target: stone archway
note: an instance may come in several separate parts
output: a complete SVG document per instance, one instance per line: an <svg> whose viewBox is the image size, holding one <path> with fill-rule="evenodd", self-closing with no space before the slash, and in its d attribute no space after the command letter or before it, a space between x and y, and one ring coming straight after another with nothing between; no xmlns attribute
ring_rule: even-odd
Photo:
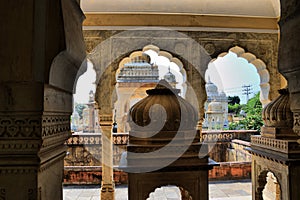
<svg viewBox="0 0 300 200"><path fill-rule="evenodd" d="M248 63L253 65L257 70L257 72L260 78L260 100L263 106L267 105L271 100L269 98L270 86L269 82L270 78L270 74L265 63L260 59L259 59L253 54L249 52L247 52L242 48L238 46L234 46L228 50L228 52L224 52L219 54L218 57L211 60L211 63L215 61L218 58L226 56L230 51L231 52L235 54L240 58L244 58Z"/></svg>
<svg viewBox="0 0 300 200"><path fill-rule="evenodd" d="M130 107L140 99L146 97L146 90L154 88L156 84L160 78L158 77L157 81L151 82L136 82L133 80L127 80L130 82L124 83L117 83L114 91L116 98L112 98L112 103L114 106L114 110L115 114L114 119L118 126L118 132L122 133L123 132L128 132L128 126L126 122L127 117L126 117ZM161 61L157 63L154 56L152 55L156 54L159 56L164 57L167 61L165 62L171 62L175 63L179 71L182 81L178 82L180 83L181 95L183 99L186 92L187 87L185 82L187 78L186 71L183 66L183 63L179 59L175 57L170 53L166 51L160 50L158 46L152 45L146 45L140 52L140 50L132 52L129 56L124 58L120 61L116 70L116 74L115 79L118 80L119 72L124 68L124 64L132 62L136 57L143 56L143 54L149 55L151 59L151 65L156 66L159 71L161 70ZM161 72L159 72L161 78L162 76ZM164 66L167 63L163 62ZM139 74L142 76L144 74ZM153 51L151 52L147 51Z"/></svg>
<svg viewBox="0 0 300 200"><path fill-rule="evenodd" d="M103 179L102 184L102 198L107 199L114 199L114 186L112 177L113 173L112 148L112 137L111 130L113 122L113 105L115 100L113 97L116 81L115 77L120 61L125 57L145 46L145 50L151 47L155 49L159 47L164 50L158 52L175 62L180 64L181 70L187 71L186 77L187 87L187 96L196 98L186 99L196 107L198 107L200 119L198 129L201 129L201 118L204 112L204 102L206 99L206 94L204 86L204 76L208 63L211 59L205 49L198 43L184 34L179 32L167 29L154 29L150 28L146 30L141 29L125 31L113 36L99 44L88 57L93 63L96 74L96 86L97 84L95 99L99 107L99 118L102 131L102 175ZM180 60L183 61L181 65Z"/></svg>
<svg viewBox="0 0 300 200"><path fill-rule="evenodd" d="M198 101L197 107L199 107L201 111L203 103L199 99L206 98L203 79L207 66L207 64L211 59L204 48L202 48L200 44L182 33L176 31L165 29L152 29L147 30L141 29L125 31L113 36L97 45L89 55L89 59L95 64L95 70L97 74L96 82L99 86L103 84L109 90L96 92L96 100L103 115L111 115L111 111L113 103L111 100L112 92L115 89L112 87L115 83L114 77L117 69L117 64L124 56L129 54L144 46L145 50L152 48L157 50L157 46L163 49L162 54L170 58L172 62L179 63L180 60L185 60L183 65L179 64L182 70L183 66L187 72L185 77L187 82L189 82L191 88L200 90L193 92L197 95ZM101 102L105 102L106 108L102 107ZM105 77L105 81L99 79ZM168 37L171 33L173 37ZM172 54L177 55L171 57ZM104 91L108 94L103 94ZM106 109L108 105L110 108ZM130 36L130 42L128 39ZM167 52L172 52L171 54Z"/></svg>
<svg viewBox="0 0 300 200"><path fill-rule="evenodd" d="M262 171L261 172L257 178L257 186L255 189L255 199L260 200L280 200L281 198L281 193L280 184L278 179L274 173L270 171L266 170Z"/></svg>
<svg viewBox="0 0 300 200"><path fill-rule="evenodd" d="M149 195L149 196L148 200L158 199L157 198L157 196L161 195L162 192L164 195L167 199L182 200L193 200L193 199L191 195L188 190L187 191L184 187L172 185L166 185L164 186L160 186L154 189ZM160 193L160 194L155 196L156 193Z"/></svg>

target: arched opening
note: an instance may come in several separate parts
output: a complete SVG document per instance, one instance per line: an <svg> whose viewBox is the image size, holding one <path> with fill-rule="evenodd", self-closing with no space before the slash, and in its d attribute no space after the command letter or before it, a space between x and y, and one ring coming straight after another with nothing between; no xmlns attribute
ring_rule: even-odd
<svg viewBox="0 0 300 200"><path fill-rule="evenodd" d="M115 89L117 98L114 104L114 122L118 133L127 133L129 129L127 122L127 114L130 108L138 101L147 96L146 90L154 88L160 79L165 79L175 88L180 89L180 95L184 96L186 92L186 73L182 63L178 58L174 58L171 54L165 51L160 51L159 48L153 45L148 45L143 48L143 51L135 51L130 54L130 56L122 59L119 64L116 73L116 84Z"/></svg>
<svg viewBox="0 0 300 200"><path fill-rule="evenodd" d="M5 31L3 56L4 60L1 69L1 75L4 87L0 87L4 91L1 103L3 121L9 125L2 124L3 142L4 151L2 156L9 159L13 153L18 159L16 165L7 167L7 163L3 162L3 185L1 189L1 198L11 198L11 194L20 191L20 196L28 196L36 199L37 193L44 199L49 194L59 190L61 177L59 173L49 177L50 172L56 172L61 171L61 163L64 151L57 153L58 145L62 146L64 140L63 135L67 136L69 120L72 95L71 91L78 65L76 63L81 62L82 57L78 55L78 50L84 52L84 46L76 45L83 42L76 40L81 33L81 20L84 18L79 8L74 6L77 1L57 1L49 3L45 2L26 3L22 6L12 3L6 4L8 12L4 12L4 26L8 25ZM299 105L297 100L299 95L298 87L299 83L297 77L299 73L296 62L298 53L297 48L293 48L298 41L296 37L298 29L296 25L298 21L298 4L294 1L282 3L283 15L280 24L283 28L280 35L283 39L281 43L280 59L283 60L281 69L288 78L291 89L292 109L295 119L295 131L299 132ZM60 52L64 50L62 58L54 61L62 67L51 72L53 77L49 78L49 69L54 56ZM30 182L26 187L18 189L17 185L12 187L13 177L18 177L18 183L24 185ZM267 13L259 6L254 4L249 10L258 10L262 13ZM279 13L276 12L272 19L277 26ZM188 23L185 29L202 27L194 23L190 28ZM270 1L275 7L279 7L279 0L275 1ZM32 165L34 162L34 169L27 170L28 165ZM19 34L17 28L24 30L24 34ZM33 158L31 163L26 161L29 157ZM23 127L25 132L16 132ZM37 130L29 134L28 129ZM60 157L59 164L54 158ZM66 2L74 2L69 7ZM237 13L243 9L233 9ZM256 27L254 23L248 30ZM73 27L74 25L78 27L77 32ZM15 12L20 14L15 18ZM24 134L25 139L19 137ZM11 172L18 172L17 176ZM260 9L251 9L258 6ZM40 161L39 156L44 156ZM271 53L277 54L277 50ZM264 27L261 22L260 28ZM183 19L179 21L186 23ZM21 122L26 125L17 124ZM54 197L60 198L58 194ZM242 39L234 36L233 41L235 38ZM15 120L21 118L22 121ZM55 167L50 166L54 163ZM195 15L190 17L194 19ZM260 29L261 33L265 31ZM72 40L76 41L70 44ZM14 147L22 147L17 149Z"/></svg>
<svg viewBox="0 0 300 200"><path fill-rule="evenodd" d="M262 192L262 196L264 200L280 200L281 198L280 196L281 192L279 183L277 179L273 173L272 172L268 172L266 177L266 183L263 191Z"/></svg>
<svg viewBox="0 0 300 200"><path fill-rule="evenodd" d="M78 78L74 86L73 103L73 112L71 116L71 130L75 132L88 132L92 133L99 132L99 127L97 110L97 106L95 102L95 98L94 96L96 88L95 86L96 74L92 61L87 60L87 68L85 72Z"/></svg>
<svg viewBox="0 0 300 200"><path fill-rule="evenodd" d="M148 43L144 45L139 43L142 40L131 40L131 44L125 46L119 45L117 49L109 45L113 44L109 42L105 42L96 47L91 56L90 54L90 58L95 64L95 68L97 75L96 82L97 86L96 91L96 100L99 106L99 119L101 128L103 132L102 139L106 144L102 143L102 153L106 158L101 160L103 165L102 170L102 177L107 180L106 183L102 189L102 194L106 191L113 191L113 185L111 178L113 173L113 167L112 156L115 149L115 145L113 147L113 152L112 150L110 141L114 141L115 144L115 136L111 134L111 126L113 123L115 113L113 108L117 98L117 93L115 89L116 79L120 63L121 63L124 58L128 57L132 54L137 54L141 46L145 46L144 51L149 50L149 44L149 40L142 41ZM177 46L178 40L172 40L165 44L166 40L162 40L163 51L158 51L163 55L168 58L169 62L174 60L174 63L180 63L181 60L183 64L179 64L183 73L185 68L189 69L190 74L186 75L187 88L186 92L189 99L196 107L200 107L199 113L203 112L202 108L205 97L204 86L203 71L202 67L207 65L201 65L211 59L207 55L198 44L193 43L193 41L187 42L192 39L188 38L184 42ZM183 51L181 56L178 56L178 50L182 50L182 48L187 48L186 45L191 45L191 44L195 45L195 53L198 56L191 57L185 56ZM110 49L111 54L108 57L98 52L103 52L103 49ZM121 37L123 41L124 34L126 37L126 31L121 33ZM161 38L163 32L159 32L159 38ZM122 40L117 43L122 45ZM134 33L128 32L129 36ZM157 32L155 31L150 33L152 34ZM160 46L160 42L156 46ZM178 32L173 33L178 35ZM106 155L112 155L110 157Z"/></svg>
<svg viewBox="0 0 300 200"><path fill-rule="evenodd" d="M167 185L169 186L164 186L157 188L152 192L150 193L148 198L147 199L147 200L164 199L168 199L181 200L182 198L182 196L180 188L175 186Z"/></svg>
<svg viewBox="0 0 300 200"><path fill-rule="evenodd" d="M221 90L229 92L231 90L238 89L233 86L236 85L235 87L241 87L244 85L252 85L256 91L260 90L260 100L263 105L267 105L270 101L269 96L270 86L269 82L270 76L265 63L261 60L251 53L247 52L241 47L236 46L231 48L230 48L228 52L221 53L217 58L212 60L208 66L208 70L206 74L206 80L208 80L209 72L210 70L217 77L212 77ZM243 85L241 84L243 79L247 81ZM231 69L229 65L235 65ZM226 79L226 76L230 78ZM231 79L237 79L235 80L230 80ZM245 98L245 103L247 100Z"/></svg>
<svg viewBox="0 0 300 200"><path fill-rule="evenodd" d="M188 190L187 191L184 187L172 185L167 185L165 186L157 187L154 191L150 193L148 198L146 199L149 200L163 199L182 200L191 200L193 199L191 195Z"/></svg>
<svg viewBox="0 0 300 200"><path fill-rule="evenodd" d="M255 189L255 198L261 200L280 200L281 198L281 193L280 184L277 178L273 172L265 170L266 171L262 171L258 176L258 180L257 178L258 183L257 187Z"/></svg>
<svg viewBox="0 0 300 200"><path fill-rule="evenodd" d="M245 53L245 50L237 46L230 48L228 52L222 53L217 58L212 60L209 64L206 73L206 83L207 101L205 105L205 119L203 125L207 130L203 131L204 138L212 137L213 144L208 140L210 151L210 158L220 162L220 167L215 167L212 171L212 176L211 180L218 179L228 180L242 179L249 182L251 178L251 154L244 149L250 146L250 139L252 134L259 134L260 128L263 124L261 117L262 104L266 104L270 102L269 97L269 81L270 77L266 66L261 59L257 59L252 53ZM238 112L235 108L240 109ZM243 114L240 110L244 110Z"/></svg>

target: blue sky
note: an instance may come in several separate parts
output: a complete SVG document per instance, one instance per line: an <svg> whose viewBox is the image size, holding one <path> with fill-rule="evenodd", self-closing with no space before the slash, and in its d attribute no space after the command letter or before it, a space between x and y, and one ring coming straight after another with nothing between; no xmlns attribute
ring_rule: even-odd
<svg viewBox="0 0 300 200"><path fill-rule="evenodd" d="M243 85L250 85L252 89L249 98L250 98L260 90L260 79L256 69L254 65L248 63L246 59L242 58L238 58L236 54L229 52L226 56L220 57L216 60L214 62L210 63L208 69L206 73L206 81L209 75L211 82L217 85L219 91L224 91L227 96L239 96L241 100L241 103L246 103L246 95L242 95L243 91Z"/></svg>

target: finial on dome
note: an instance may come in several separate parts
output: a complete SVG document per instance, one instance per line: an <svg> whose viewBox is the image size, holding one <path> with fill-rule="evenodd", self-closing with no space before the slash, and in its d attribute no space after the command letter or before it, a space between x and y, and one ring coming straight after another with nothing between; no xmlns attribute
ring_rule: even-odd
<svg viewBox="0 0 300 200"><path fill-rule="evenodd" d="M170 68L170 64L168 67L168 72L164 75L164 79L174 88L176 87L176 83L177 84L175 75L171 72Z"/></svg>
<svg viewBox="0 0 300 200"><path fill-rule="evenodd" d="M208 77L208 83L211 83L210 76L209 74Z"/></svg>

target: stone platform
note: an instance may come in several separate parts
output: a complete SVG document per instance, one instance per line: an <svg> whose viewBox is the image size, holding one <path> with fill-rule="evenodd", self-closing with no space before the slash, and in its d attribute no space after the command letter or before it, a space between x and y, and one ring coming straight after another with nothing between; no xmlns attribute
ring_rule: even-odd
<svg viewBox="0 0 300 200"><path fill-rule="evenodd" d="M209 183L209 200L252 200L251 193L251 180L241 180L239 181L217 181ZM64 200L100 200L100 186L65 186L63 190ZM164 188L160 188L156 191L155 195L151 195L151 200L179 200L180 198L178 197L177 188L171 187L166 187ZM119 186L116 186L116 192L115 194L116 200L128 200L128 192L127 185L123 185Z"/></svg>

